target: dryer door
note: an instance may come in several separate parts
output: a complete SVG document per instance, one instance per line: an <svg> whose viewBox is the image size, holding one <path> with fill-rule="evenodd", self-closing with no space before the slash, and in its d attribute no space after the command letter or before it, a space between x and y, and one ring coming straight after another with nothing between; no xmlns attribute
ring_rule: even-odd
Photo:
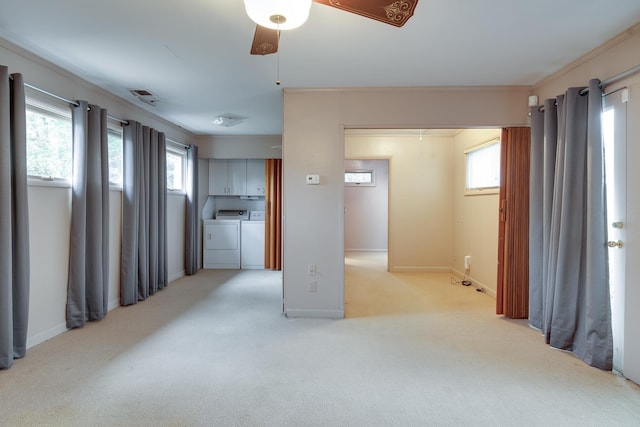
<svg viewBox="0 0 640 427"><path fill-rule="evenodd" d="M216 222L205 225L204 242L205 250L239 250L239 231L240 223L214 223Z"/></svg>

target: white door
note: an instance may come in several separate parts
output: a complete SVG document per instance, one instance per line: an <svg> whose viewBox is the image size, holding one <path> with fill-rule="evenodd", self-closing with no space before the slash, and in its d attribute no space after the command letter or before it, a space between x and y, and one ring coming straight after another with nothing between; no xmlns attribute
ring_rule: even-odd
<svg viewBox="0 0 640 427"><path fill-rule="evenodd" d="M602 119L605 150L605 177L607 196L607 206L609 270L614 354L613 359L614 368L620 372L624 372L624 333L625 259L626 195L627 188L626 175L626 147L627 143L626 126L626 98L628 94L627 88L605 96Z"/></svg>

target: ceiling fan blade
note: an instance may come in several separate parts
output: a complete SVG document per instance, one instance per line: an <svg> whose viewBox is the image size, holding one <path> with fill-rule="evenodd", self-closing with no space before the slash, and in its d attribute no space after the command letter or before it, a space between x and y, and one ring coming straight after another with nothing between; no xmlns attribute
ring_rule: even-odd
<svg viewBox="0 0 640 427"><path fill-rule="evenodd" d="M379 21L388 24L398 27L402 27L412 16L419 0L312 0L315 2Z"/></svg>
<svg viewBox="0 0 640 427"><path fill-rule="evenodd" d="M255 55L264 55L276 53L278 49L279 31L270 29L257 25L255 32L250 54Z"/></svg>

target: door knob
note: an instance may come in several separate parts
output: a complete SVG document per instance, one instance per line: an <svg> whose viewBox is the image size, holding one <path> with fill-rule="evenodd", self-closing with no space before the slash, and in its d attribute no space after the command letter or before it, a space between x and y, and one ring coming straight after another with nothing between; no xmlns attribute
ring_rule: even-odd
<svg viewBox="0 0 640 427"><path fill-rule="evenodd" d="M622 241L618 240L617 242L611 241L607 242L607 246L611 248L618 247L618 248L622 248L624 245Z"/></svg>

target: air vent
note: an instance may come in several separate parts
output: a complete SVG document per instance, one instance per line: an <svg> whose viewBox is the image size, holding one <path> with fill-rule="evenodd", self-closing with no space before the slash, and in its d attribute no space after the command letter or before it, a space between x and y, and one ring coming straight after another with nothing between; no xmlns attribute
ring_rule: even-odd
<svg viewBox="0 0 640 427"><path fill-rule="evenodd" d="M220 115L213 118L212 123L217 126L228 127L236 126L246 120L246 117L239 116L228 113L224 113Z"/></svg>
<svg viewBox="0 0 640 427"><path fill-rule="evenodd" d="M153 106L155 106L160 100L160 98L149 91L145 89L129 89L130 93L141 101Z"/></svg>

